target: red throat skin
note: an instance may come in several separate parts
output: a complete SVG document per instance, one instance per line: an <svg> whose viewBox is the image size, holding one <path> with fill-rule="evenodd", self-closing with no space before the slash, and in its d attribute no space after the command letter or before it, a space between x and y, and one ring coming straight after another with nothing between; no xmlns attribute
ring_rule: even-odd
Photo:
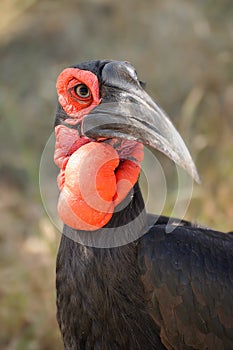
<svg viewBox="0 0 233 350"><path fill-rule="evenodd" d="M104 142L93 141L84 137L79 137L76 130L70 129L62 125L55 127L56 141L56 146L54 156L54 160L57 166L61 169L57 180L60 193L58 204L58 212L60 217L65 224L75 229L82 230L96 230L106 225L110 220L114 212L115 207L126 197L137 181L140 173L140 163L143 158L143 145L139 143L122 140L121 144L125 153L124 159L120 159L121 151L114 148L114 139L111 140L111 144Z"/></svg>
<svg viewBox="0 0 233 350"><path fill-rule="evenodd" d="M133 141L115 139L105 140L93 140L79 135L77 131L60 124L55 127L56 144L55 147L54 160L56 164L60 169L57 181L60 192L58 203L58 212L60 217L65 224L75 229L92 231L104 227L110 220L116 207L127 195L137 181L140 173L140 163L143 158L143 144ZM66 123L75 124L84 118L94 107L100 103L97 77L93 73L73 68L68 68L63 71L58 78L57 85L57 89L60 103L67 115ZM80 83L85 84L91 90L91 95L85 101L80 101L74 93L74 88Z"/></svg>

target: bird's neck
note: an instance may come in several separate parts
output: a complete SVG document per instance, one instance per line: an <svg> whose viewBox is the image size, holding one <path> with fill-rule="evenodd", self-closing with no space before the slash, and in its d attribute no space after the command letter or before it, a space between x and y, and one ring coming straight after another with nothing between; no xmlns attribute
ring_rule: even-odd
<svg viewBox="0 0 233 350"><path fill-rule="evenodd" d="M81 234L81 241L86 239L83 238L84 233L65 227L61 242L57 260L57 316L66 349L72 350L76 349L100 349L104 350L111 349L155 349L152 345L157 342L153 322L148 313L137 261L137 241L131 239L131 243L116 247L117 235L125 232L128 239L139 235L139 231L143 229L145 219L144 204L139 187L136 184L134 193L126 207L121 211L114 214L112 219L100 240L96 240L99 245L103 244L106 248L98 248L81 244L77 236ZM107 235L115 234L115 247L110 247ZM71 239L71 234L75 234L75 240ZM95 234L101 234L100 229ZM89 237L90 243L94 240ZM139 217L138 222L133 221ZM133 223L130 228L129 222Z"/></svg>
<svg viewBox="0 0 233 350"><path fill-rule="evenodd" d="M136 184L126 197L115 209L115 211L111 219L105 227L94 231L85 231L73 229L65 225L63 230L63 234L74 241L86 246L101 248L108 248L122 246L136 240L145 232L145 228L147 225L147 219L144 201L138 183Z"/></svg>

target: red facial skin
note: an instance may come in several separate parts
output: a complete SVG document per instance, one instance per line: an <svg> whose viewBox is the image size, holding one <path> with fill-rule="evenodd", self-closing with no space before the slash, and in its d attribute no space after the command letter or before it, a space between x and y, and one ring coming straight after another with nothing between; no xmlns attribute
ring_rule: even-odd
<svg viewBox="0 0 233 350"><path fill-rule="evenodd" d="M133 141L114 139L104 142L100 142L78 135L77 130L71 129L63 125L58 125L55 129L56 143L54 156L54 160L57 166L61 169L58 179L58 185L60 192L58 204L58 212L63 222L74 229L85 230L95 230L101 228L109 222L113 214L115 208L126 196L137 181L140 173L140 163L143 158L143 145ZM58 76L57 85L58 98L60 103L67 115L66 123L75 124L81 120L95 107L101 102L99 95L99 85L97 77L93 73L75 68L67 68ZM79 84L84 84L89 88L90 94L87 98L80 98L76 93L75 87Z"/></svg>
<svg viewBox="0 0 233 350"><path fill-rule="evenodd" d="M57 84L56 84L58 96L58 100L62 107L69 117L75 118L75 122L80 121L86 115L96 106L101 102L99 95L99 85L98 80L96 75L88 71L82 70L75 68L67 68L61 72L57 80ZM80 84L85 84L89 89L91 93L88 98L80 98L75 92L74 88ZM67 122L73 123L69 119Z"/></svg>

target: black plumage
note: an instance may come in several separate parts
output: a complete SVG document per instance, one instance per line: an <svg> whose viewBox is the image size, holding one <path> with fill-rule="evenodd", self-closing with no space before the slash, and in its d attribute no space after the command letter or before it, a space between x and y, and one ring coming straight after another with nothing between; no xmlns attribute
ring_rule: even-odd
<svg viewBox="0 0 233 350"><path fill-rule="evenodd" d="M173 232L166 234L164 225L154 225L140 241L140 246L138 253L141 271L144 271L143 282L153 304L152 315L156 323L160 327L162 341L168 349L231 349L233 345L233 307L232 298L233 276L232 270L233 252L233 236L212 230L189 226L177 226Z"/></svg>
<svg viewBox="0 0 233 350"><path fill-rule="evenodd" d="M138 240L123 246L112 248L97 248L83 245L74 241L75 233L80 234L69 227L65 226L59 250L57 261L57 293L58 321L63 337L65 349L76 350L83 349L88 350L127 349L165 349L160 340L159 329L148 312L148 306L143 283L140 276L141 272L138 263ZM108 226L115 227L115 235L123 229L115 223L131 221L135 215L143 210L144 205L140 190L136 184L135 194L127 207L114 215ZM134 230L140 229L140 225L134 226ZM147 218L144 211L142 222ZM96 235L100 234L99 230L92 233Z"/></svg>
<svg viewBox="0 0 233 350"><path fill-rule="evenodd" d="M58 320L66 349L72 350L111 349L133 350L152 349L220 349L230 350L233 345L233 306L232 302L233 274L232 266L233 258L233 235L196 227L185 221L173 221L174 230L170 233L166 233L168 218L149 215L145 214L144 219L148 221L148 232L141 238L124 246L112 248L98 248L85 246L69 238L74 234L69 227L65 227L60 246L57 262L57 292ZM110 224L132 218L132 213L142 209L143 201L140 191L137 190L128 207L114 215Z"/></svg>

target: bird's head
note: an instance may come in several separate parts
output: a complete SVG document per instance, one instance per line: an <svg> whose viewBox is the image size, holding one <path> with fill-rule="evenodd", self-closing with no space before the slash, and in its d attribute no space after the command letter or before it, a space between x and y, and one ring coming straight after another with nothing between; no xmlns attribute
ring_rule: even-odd
<svg viewBox="0 0 233 350"><path fill-rule="evenodd" d="M151 146L162 152L187 171L198 182L198 176L195 166L187 149L181 137L165 113L143 89L143 84L139 81L134 67L126 62L103 60L105 61L90 61L65 69L59 76L57 81L58 107L56 115L55 128L56 142L54 158L55 162L61 170L58 179L60 194L58 205L58 212L63 222L73 228L83 230L95 230L107 224L111 218L117 205L126 197L137 181L140 173L140 163L143 158L143 144Z"/></svg>

